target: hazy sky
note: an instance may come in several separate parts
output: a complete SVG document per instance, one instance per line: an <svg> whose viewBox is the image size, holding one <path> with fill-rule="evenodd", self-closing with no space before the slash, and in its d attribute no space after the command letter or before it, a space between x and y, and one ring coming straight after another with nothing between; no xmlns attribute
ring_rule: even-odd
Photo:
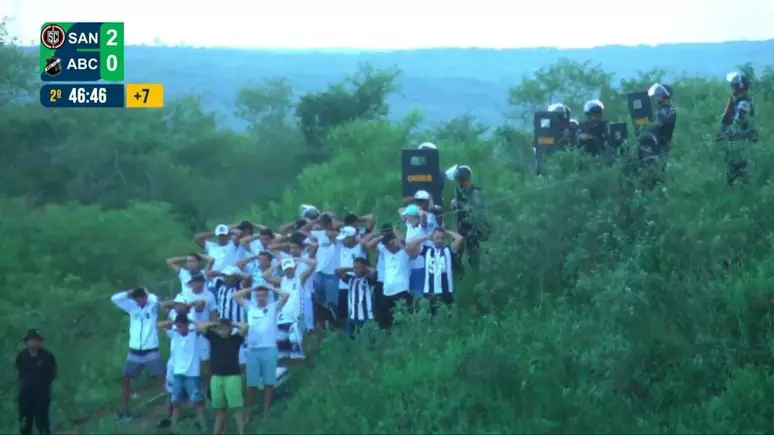
<svg viewBox="0 0 774 435"><path fill-rule="evenodd" d="M365 48L382 49L432 47L533 47L538 46L583 47L611 44L649 44L774 38L774 1L768 0L568 0L539 1L523 0L224 0L217 1L176 0L0 0L0 15L17 17L11 31L25 42L38 41L40 25L46 21L125 21L127 43L151 43L156 37L167 44L187 43L191 45L281 48ZM648 29L647 33L638 36L635 29Z"/></svg>

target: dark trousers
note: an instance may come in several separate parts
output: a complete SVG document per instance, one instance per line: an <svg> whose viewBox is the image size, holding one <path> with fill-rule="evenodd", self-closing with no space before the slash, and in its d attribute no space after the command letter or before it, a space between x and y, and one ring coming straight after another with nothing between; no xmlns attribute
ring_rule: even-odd
<svg viewBox="0 0 774 435"><path fill-rule="evenodd" d="M387 329L392 328L394 317L394 310L400 301L405 301L406 305L411 309L412 297L410 292L407 290L392 296L383 295L378 306L378 314L377 318L380 319L380 327Z"/></svg>
<svg viewBox="0 0 774 435"><path fill-rule="evenodd" d="M442 293L435 295L426 295L425 298L429 301L430 305L431 314L436 316L439 307L443 305L450 306L454 304L454 299L452 293Z"/></svg>
<svg viewBox="0 0 774 435"><path fill-rule="evenodd" d="M20 435L31 435L33 428L33 421L40 435L50 435L50 422L49 418L50 402L50 397L40 397L39 395L29 394L29 395L21 394L18 401L19 409Z"/></svg>

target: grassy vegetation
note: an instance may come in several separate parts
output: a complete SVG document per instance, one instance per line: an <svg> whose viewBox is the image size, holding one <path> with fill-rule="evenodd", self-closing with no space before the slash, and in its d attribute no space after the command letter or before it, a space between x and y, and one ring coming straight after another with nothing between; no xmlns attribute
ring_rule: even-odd
<svg viewBox="0 0 774 435"><path fill-rule="evenodd" d="M288 220L305 201L338 211L375 211L383 221L392 221L399 195L399 149L433 138L441 150L442 165L469 162L489 201L488 217L498 234L486 244L481 274L460 285L456 310L431 320L426 314L401 317L400 325L389 338L374 330L355 343L336 336L326 340L314 367L291 386L292 394L273 418L258 424L264 433L767 433L774 430L771 315L774 257L771 253L774 199L773 166L774 73L758 68L753 92L762 139L748 149L752 160L748 185L726 186L722 145L712 141L730 89L714 78L682 76L674 81L679 122L665 189L641 190L622 165L605 167L573 153L555 156L546 177L538 179L530 172L530 136L508 125L483 127L472 117L461 117L434 128L420 127L416 115L390 121L380 110L382 94L394 83L388 72L360 72L355 82L322 96L327 105L301 112L280 83L246 89L236 105L249 129L243 133L218 128L213 116L191 100L174 101L163 111L51 111L35 102L34 62L5 40L0 52L0 160L5 164L0 176L0 303L4 354L14 355L26 327L39 327L61 366L53 403L55 423L89 415L118 397L118 379L126 348L127 319L107 301L114 289L169 279L163 259L193 250L192 230L246 218L272 226ZM657 71L619 82L595 65L561 60L514 87L510 101L521 111L545 104L550 95L562 94L577 113L584 99L602 95L611 119L626 119L620 92L642 88L662 74ZM0 401L0 430L16 430L14 394ZM335 120L306 135L297 127L297 117L323 113ZM351 107L357 89L375 89L365 111ZM127 432L111 423L88 425L83 433ZM9 369L0 378L9 393L16 385Z"/></svg>

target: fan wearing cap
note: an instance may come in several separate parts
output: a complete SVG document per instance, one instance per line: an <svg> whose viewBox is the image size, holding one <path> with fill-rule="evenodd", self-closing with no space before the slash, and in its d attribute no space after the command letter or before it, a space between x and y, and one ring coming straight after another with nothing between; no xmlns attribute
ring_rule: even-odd
<svg viewBox="0 0 774 435"><path fill-rule="evenodd" d="M340 229L340 232L336 238L339 245L338 253L339 255L338 267L334 272L340 277L338 271L341 268L351 268L354 264L355 258L365 258L367 253L360 243L360 239L357 229L351 226L345 226ZM347 281L340 279L336 310L337 324L342 328L346 326L348 311L348 291L349 287Z"/></svg>
<svg viewBox="0 0 774 435"><path fill-rule="evenodd" d="M299 322L304 311L302 294L305 284L314 272L315 268L315 260L302 258L283 258L280 266L284 275L281 278L267 272L263 275L266 282L273 285L279 285L281 291L288 294L288 300L279 312L278 319L278 333L277 344L280 357L304 358L301 347L302 341L303 322ZM299 274L297 271L297 263L306 263L309 267Z"/></svg>
<svg viewBox="0 0 774 435"><path fill-rule="evenodd" d="M177 273L181 286L181 292L186 294L189 290L188 282L193 274L201 273L204 269L205 265L209 262L210 258L205 255L197 253L193 253L183 256L177 256L166 259L167 266Z"/></svg>
<svg viewBox="0 0 774 435"><path fill-rule="evenodd" d="M131 385L131 379L136 379L146 370L151 377L160 377L164 371L164 367L159 350L158 331L156 325L159 313L160 303L156 295L152 294L145 288L137 288L132 290L119 292L111 296L111 301L129 315L129 349L124 366L121 384L121 409L118 416L119 420L129 418L128 407Z"/></svg>
<svg viewBox="0 0 774 435"><path fill-rule="evenodd" d="M251 409L256 402L259 387L264 389L264 415L267 416L274 397L274 388L277 382L277 371L279 355L278 348L278 320L279 314L288 301L291 295L281 289L277 289L264 282L253 289L254 302L250 298L250 290L242 290L234 295L235 299L246 308L248 315L248 328L246 343L248 350L246 367L247 407ZM275 292L280 296L276 302L271 302L268 295Z"/></svg>
<svg viewBox="0 0 774 435"><path fill-rule="evenodd" d="M235 411L235 418L239 435L245 434L245 421L243 389L243 382L239 360L240 350L244 343L248 328L246 323L233 323L227 319L221 319L216 322L200 322L196 323L199 333L205 337L210 343L212 351L212 375L209 386L211 393L211 404L216 413L214 434L218 435L224 433L226 410L231 409Z"/></svg>
<svg viewBox="0 0 774 435"><path fill-rule="evenodd" d="M308 259L314 259L317 251L317 244L307 234L297 231L289 236L285 236L283 243L273 244L272 247L277 256L282 259L287 258L294 258L298 257ZM313 296L314 294L314 279L316 272L312 271L312 277L306 281L303 291L301 304L303 311L304 323L307 330L315 329L315 319L323 319L325 315L319 314L328 309L320 304L314 304ZM298 262L296 273L302 274L309 267L306 263Z"/></svg>
<svg viewBox="0 0 774 435"><path fill-rule="evenodd" d="M42 346L43 338L37 329L29 329L23 339L27 347L16 356L15 365L18 375L19 383L18 408L22 434L32 434L33 423L37 428L40 435L51 434L49 414L51 399L52 384L58 373L56 360L53 354Z"/></svg>
<svg viewBox="0 0 774 435"><path fill-rule="evenodd" d="M209 232L199 233L195 235L195 240L205 251L208 256L212 258L214 262L211 270L220 271L229 266L233 266L237 260L237 249L239 245L239 241L238 237L239 231L224 224L218 224L213 232ZM214 237L214 241L210 240Z"/></svg>
<svg viewBox="0 0 774 435"><path fill-rule="evenodd" d="M398 210L405 223L406 227L406 244L416 239L421 238L428 234L428 214L423 212L417 205L413 204ZM424 275L424 259L420 256L410 259L409 291L410 290L414 298L421 298L422 294Z"/></svg>
<svg viewBox="0 0 774 435"><path fill-rule="evenodd" d="M471 267L477 270L480 264L480 243L488 240L491 234L491 227L488 222L485 215L483 195L480 188L472 183L472 171L470 167L465 165L459 165L453 176L459 185L455 190L452 208L457 216L457 232L465 238L464 251L468 252L468 261ZM457 265L460 273L464 273L460 261ZM461 255L456 257L461 260Z"/></svg>
<svg viewBox="0 0 774 435"><path fill-rule="evenodd" d="M199 336L196 323L192 322L186 314L179 314L172 320L157 321L157 327L166 330L171 342L172 355L173 385L171 397L172 409L172 425L176 426L179 421L182 403L187 399L196 408L199 430L206 426L205 400L201 386L201 363L199 346L201 342Z"/></svg>

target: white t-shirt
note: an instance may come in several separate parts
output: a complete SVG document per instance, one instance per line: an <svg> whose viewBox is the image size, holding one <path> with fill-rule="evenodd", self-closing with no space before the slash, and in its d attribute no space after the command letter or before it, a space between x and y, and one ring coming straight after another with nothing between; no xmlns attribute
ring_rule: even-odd
<svg viewBox="0 0 774 435"><path fill-rule="evenodd" d="M394 253L390 252L383 244L379 244L378 247L380 257L384 257L384 296L393 296L409 289L410 257L404 248Z"/></svg>
<svg viewBox="0 0 774 435"><path fill-rule="evenodd" d="M224 267L236 265L237 257L237 246L231 241L225 245L220 245L214 242L207 240L205 244L204 248L207 255L215 261L212 268L213 271L221 271Z"/></svg>
<svg viewBox="0 0 774 435"><path fill-rule="evenodd" d="M217 304L215 296L211 291L205 290L198 294L195 294L191 291L185 296L186 300L189 304L196 301L203 300L205 301L205 306L201 312L197 311L195 307L191 307L189 313L189 317L193 317L195 321L202 322L207 322L211 321L211 314L217 311Z"/></svg>
<svg viewBox="0 0 774 435"><path fill-rule="evenodd" d="M290 295L289 296L287 301L279 314L278 323L292 323L296 321L300 315L301 311L301 297L304 290L301 285L301 281L298 275L298 270L296 270L296 276L292 278L283 277L279 288Z"/></svg>
<svg viewBox="0 0 774 435"><path fill-rule="evenodd" d="M174 321L177 316L177 314L176 310L172 309L171 309L168 316L169 320L170 320ZM193 322L196 320L194 314L189 309L189 312L187 316L190 321ZM173 358L174 350L172 341L170 341L170 351L169 356L170 360Z"/></svg>
<svg viewBox="0 0 774 435"><path fill-rule="evenodd" d="M248 332L245 341L248 347L253 348L271 348L277 346L277 306L276 302L268 303L266 307L260 308L255 304L247 301L244 305L247 313Z"/></svg>
<svg viewBox="0 0 774 435"><path fill-rule="evenodd" d="M172 359L173 365L173 371L175 375L182 375L190 377L196 377L200 376L200 355L198 349L199 338L194 325L190 323L188 333L184 336L180 334L175 326L168 330L167 334L171 341L171 355L175 355Z"/></svg>
<svg viewBox="0 0 774 435"><path fill-rule="evenodd" d="M377 247L377 251L379 252L377 260L376 268L377 274L377 281L380 283L384 283L385 266L384 255L380 253L384 245L378 242Z"/></svg>
<svg viewBox="0 0 774 435"><path fill-rule="evenodd" d="M181 284L181 289L180 293L181 293L185 296L189 295L191 292L190 286L189 288L188 283L190 280L192 275L189 270L181 267L178 273L178 278ZM205 289L207 285L205 281Z"/></svg>
<svg viewBox="0 0 774 435"><path fill-rule="evenodd" d="M339 267L353 267L354 263L354 259L360 257L365 258L365 252L362 246L358 243L352 247L347 247L342 244L339 247ZM339 290L348 290L349 286L345 281L339 279Z"/></svg>
<svg viewBox="0 0 774 435"><path fill-rule="evenodd" d="M407 229L406 234L406 242L407 244L411 241L417 238L424 237L427 233L427 229L422 227L421 225L414 225L406 222ZM410 260L411 269L422 269L424 266L424 259L422 256L418 256Z"/></svg>
<svg viewBox="0 0 774 435"><path fill-rule="evenodd" d="M316 259L316 272L323 273L331 275L335 274L335 270L338 266L338 256L337 254L339 245L335 243L328 236L326 230L315 230L310 233L318 240L318 247L315 259Z"/></svg>

